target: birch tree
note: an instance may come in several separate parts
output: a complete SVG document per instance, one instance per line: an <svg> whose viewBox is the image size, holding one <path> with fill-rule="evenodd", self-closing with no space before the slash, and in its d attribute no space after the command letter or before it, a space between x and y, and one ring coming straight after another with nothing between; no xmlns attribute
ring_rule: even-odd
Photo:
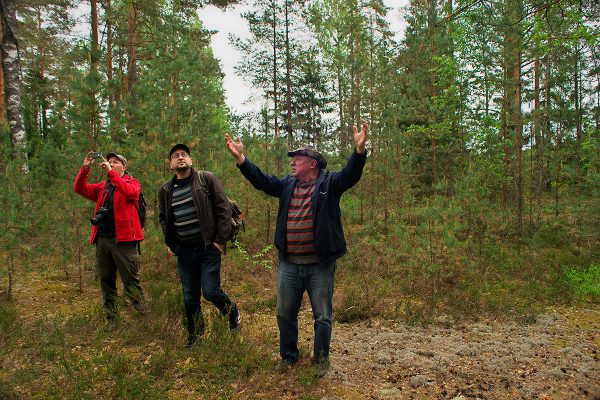
<svg viewBox="0 0 600 400"><path fill-rule="evenodd" d="M21 171L25 174L29 174L29 166L27 154L27 144L26 133L24 123L24 112L22 104L21 89L20 60L19 47L17 35L15 28L16 24L15 3L13 0L0 0L0 21L2 25L2 40L0 44L0 50L2 57L2 67L4 79L4 87L7 115L7 119L11 135L11 141L13 148L13 158L21 160Z"/></svg>

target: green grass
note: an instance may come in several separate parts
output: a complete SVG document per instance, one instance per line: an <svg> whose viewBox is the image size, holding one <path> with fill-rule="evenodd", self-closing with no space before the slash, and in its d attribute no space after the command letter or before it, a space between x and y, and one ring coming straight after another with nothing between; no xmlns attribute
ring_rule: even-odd
<svg viewBox="0 0 600 400"><path fill-rule="evenodd" d="M10 330L14 327L17 320L17 314L16 310L14 306L6 296L0 296L0 336L8 334Z"/></svg>
<svg viewBox="0 0 600 400"><path fill-rule="evenodd" d="M585 301L596 301L600 300L600 264L593 264L586 268L570 268L565 271L565 278L577 299Z"/></svg>

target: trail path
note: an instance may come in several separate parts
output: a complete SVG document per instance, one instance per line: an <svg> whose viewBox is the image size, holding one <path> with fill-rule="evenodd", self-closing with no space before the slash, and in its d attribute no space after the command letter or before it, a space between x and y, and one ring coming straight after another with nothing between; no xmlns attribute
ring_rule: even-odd
<svg viewBox="0 0 600 400"><path fill-rule="evenodd" d="M389 322L360 323L348 325L336 325L333 337L332 370L328 379L332 386L349 397L353 392L357 398L382 399L429 399L433 398L470 399L600 399L600 366L598 353L600 345L600 312L591 309L575 310L556 310L540 316L531 324L502 323L493 321L455 326L448 323L424 328Z"/></svg>

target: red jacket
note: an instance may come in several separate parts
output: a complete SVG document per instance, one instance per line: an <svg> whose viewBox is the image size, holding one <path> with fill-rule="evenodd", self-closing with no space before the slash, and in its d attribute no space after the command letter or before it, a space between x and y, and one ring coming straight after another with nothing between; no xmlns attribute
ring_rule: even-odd
<svg viewBox="0 0 600 400"><path fill-rule="evenodd" d="M138 180L126 173L121 179L115 170L108 171L108 178L115 187L113 203L116 237L116 242L131 242L140 241L144 239L143 233L137 210L141 186ZM103 206L107 194L104 190L107 180L98 183L92 184L87 183L87 178L92 168L87 169L82 167L77 176L74 185L75 192L84 197L92 201L96 202L96 211ZM91 243L94 244L98 230L98 226L92 226L91 237Z"/></svg>

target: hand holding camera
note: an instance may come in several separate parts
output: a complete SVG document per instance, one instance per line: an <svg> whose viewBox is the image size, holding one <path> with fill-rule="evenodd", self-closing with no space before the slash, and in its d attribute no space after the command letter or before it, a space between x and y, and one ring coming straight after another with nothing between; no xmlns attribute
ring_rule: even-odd
<svg viewBox="0 0 600 400"><path fill-rule="evenodd" d="M101 166L106 172L107 172L113 169L112 168L108 161L105 159L101 152L94 151L90 151L92 152L89 152L84 160L83 165L84 168L90 168L94 161L99 160L100 160Z"/></svg>
<svg viewBox="0 0 600 400"><path fill-rule="evenodd" d="M112 166L110 164L106 159L102 158L101 166L105 171L106 172L110 172L108 171L112 170Z"/></svg>
<svg viewBox="0 0 600 400"><path fill-rule="evenodd" d="M86 156L83 163L83 167L86 168L90 168L93 162L98 159L103 160L105 161L103 156L101 152L91 151Z"/></svg>

